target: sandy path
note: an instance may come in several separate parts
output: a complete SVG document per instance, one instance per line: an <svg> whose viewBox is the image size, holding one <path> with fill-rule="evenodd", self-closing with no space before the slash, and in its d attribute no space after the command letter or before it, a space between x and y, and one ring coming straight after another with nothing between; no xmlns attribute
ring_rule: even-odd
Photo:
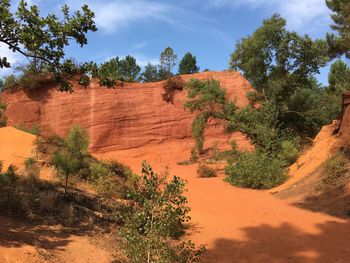
<svg viewBox="0 0 350 263"><path fill-rule="evenodd" d="M224 182L222 177L210 179L197 178L195 165L187 166L178 166L176 162L186 159L192 144L190 141L176 141L165 144L149 146L138 149L133 149L110 153L98 154L100 158L111 159L117 159L129 165L135 172L139 172L141 160L146 159L156 170L161 169L168 165L172 173L182 177L188 181L188 196L194 228L190 238L198 244L205 244L208 250L203 256L203 263L260 262L308 262L313 263L350 262L350 247L348 243L350 239L350 221L301 209L294 206L283 200L279 200L267 192L249 190L236 188Z"/></svg>

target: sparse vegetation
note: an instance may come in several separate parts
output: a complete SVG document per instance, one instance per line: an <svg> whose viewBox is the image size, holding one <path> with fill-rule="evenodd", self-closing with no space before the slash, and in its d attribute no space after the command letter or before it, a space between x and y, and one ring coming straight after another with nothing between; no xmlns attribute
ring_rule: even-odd
<svg viewBox="0 0 350 263"><path fill-rule="evenodd" d="M216 177L217 176L216 173L215 169L212 168L205 164L200 164L197 170L197 175L198 173L199 177L206 178Z"/></svg>
<svg viewBox="0 0 350 263"><path fill-rule="evenodd" d="M337 152L335 155L326 160L322 166L321 174L322 176L320 188L329 188L338 186L344 184L345 175L350 171L349 166L349 160L343 152Z"/></svg>
<svg viewBox="0 0 350 263"><path fill-rule="evenodd" d="M36 125L34 125L31 127L28 126L20 123L13 126L15 127L15 128L22 131L32 134L37 136L40 135L40 127Z"/></svg>

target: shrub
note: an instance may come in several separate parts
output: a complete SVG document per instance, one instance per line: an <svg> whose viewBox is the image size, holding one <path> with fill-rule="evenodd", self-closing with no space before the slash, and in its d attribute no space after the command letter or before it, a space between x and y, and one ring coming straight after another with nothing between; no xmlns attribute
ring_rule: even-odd
<svg viewBox="0 0 350 263"><path fill-rule="evenodd" d="M197 170L197 174L201 177L206 178L216 177L217 176L216 173L215 169L211 168L208 166L204 164L200 164Z"/></svg>
<svg viewBox="0 0 350 263"><path fill-rule="evenodd" d="M168 79L165 83L163 87L164 91L163 98L164 101L173 103L174 95L176 90L182 91L184 89L185 83L182 79L181 77L177 76L176 77Z"/></svg>
<svg viewBox="0 0 350 263"><path fill-rule="evenodd" d="M0 128L8 126L7 125L7 119L0 119Z"/></svg>
<svg viewBox="0 0 350 263"><path fill-rule="evenodd" d="M269 189L274 187L284 182L287 179L286 172L283 168L283 162L277 159L272 159L265 153L258 151L250 153L243 153L238 156L236 162L232 164L230 164L225 168L225 172L228 176L226 180L232 184L236 186L248 188L259 189Z"/></svg>
<svg viewBox="0 0 350 263"><path fill-rule="evenodd" d="M72 126L65 138L64 143L64 148L61 150L55 152L53 156L52 162L60 174L64 176L65 184L65 193L67 192L68 180L71 175L77 174L84 164L84 159L86 158L89 144L89 140L88 135L86 130L78 126Z"/></svg>
<svg viewBox="0 0 350 263"><path fill-rule="evenodd" d="M297 148L293 142L286 140L284 141L282 141L278 155L278 158L283 161L285 161L287 165L289 165L293 163L297 160L299 152L298 148Z"/></svg>
<svg viewBox="0 0 350 263"><path fill-rule="evenodd" d="M323 186L330 186L332 187L337 186L342 183L343 180L345 175L349 172L349 166L348 168L349 161L344 153L340 152L338 152L333 156L326 160L322 166L322 170L321 171L322 178L321 182Z"/></svg>
<svg viewBox="0 0 350 263"><path fill-rule="evenodd" d="M157 175L147 163L143 161L142 168L142 175L139 180L135 189L129 193L130 200L133 204L131 208L121 213L125 223L120 230L120 234L125 252L130 261L134 263L155 262L175 262L182 263L197 262L199 255L204 249L197 249L191 241L175 245L172 239L183 233L185 224L189 221L189 209L186 205L187 201L184 192L185 182L181 179L177 177L167 180L168 174L167 172L162 175Z"/></svg>

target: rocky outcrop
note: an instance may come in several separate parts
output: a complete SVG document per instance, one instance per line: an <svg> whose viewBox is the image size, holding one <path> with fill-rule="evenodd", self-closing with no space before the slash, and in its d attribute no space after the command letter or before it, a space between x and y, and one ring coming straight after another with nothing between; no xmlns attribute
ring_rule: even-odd
<svg viewBox="0 0 350 263"><path fill-rule="evenodd" d="M191 138L191 126L194 115L182 107L187 98L185 91L176 91L173 103L166 103L162 98L164 82L148 83L126 83L122 86L111 89L100 87L97 81L93 80L87 90L75 84L73 94L59 92L56 86L52 84L44 87L40 90L28 94L23 91L19 91L12 93L4 92L1 99L7 104L6 116L10 125L19 124L29 126L38 125L45 132L51 132L63 136L72 124L78 124L88 129L91 142L90 146L92 151L105 152L138 147L151 143L159 143L169 140ZM206 72L190 75L180 76L185 82L192 78L202 79L213 78L219 80L221 84L227 91L228 97L236 101L237 105L241 107L248 104L246 94L253 90L248 81L243 78L238 72ZM245 139L241 133L234 136L241 140ZM209 135L217 136L217 132L211 131Z"/></svg>

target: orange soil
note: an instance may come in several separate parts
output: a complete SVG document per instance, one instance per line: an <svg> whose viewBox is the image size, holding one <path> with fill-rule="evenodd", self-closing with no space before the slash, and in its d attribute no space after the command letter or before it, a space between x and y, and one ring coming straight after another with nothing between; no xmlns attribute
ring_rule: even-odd
<svg viewBox="0 0 350 263"><path fill-rule="evenodd" d="M135 172L139 172L141 161L146 159L158 172L167 166L171 169L171 173L180 176L188 181L188 190L187 195L191 209L192 222L194 226L190 238L198 244L205 244L208 250L203 256L203 263L210 263L217 262L222 263L240 262L244 263L259 262L308 262L313 263L350 262L350 250L348 243L350 236L350 220L344 220L319 213L315 213L295 207L287 201L278 199L266 192L236 188L224 182L222 175L216 178L206 179L198 178L196 172L196 165L184 166L176 165L177 161L186 159L192 144L186 140L174 140L174 141L162 144L144 146L144 147L95 155L103 159L117 159L129 165Z"/></svg>
<svg viewBox="0 0 350 263"><path fill-rule="evenodd" d="M25 159L31 156L33 147L32 146L35 136L28 133L23 132L15 128L10 127L0 128L0 161L4 161L4 170L9 166L7 165L13 164L18 167L22 166Z"/></svg>
<svg viewBox="0 0 350 263"><path fill-rule="evenodd" d="M108 159L113 158L124 162L132 167L135 171L139 173L141 160L147 159L158 171L168 165L171 169L171 173L179 175L188 181L188 190L187 194L192 211L191 212L193 227L190 238L198 244L205 244L208 250L203 256L203 263L222 262L313 262L350 262L350 250L348 244L350 237L350 226L349 221L301 209L293 206L286 201L276 199L270 193L236 188L224 182L222 177L207 179L198 178L196 172L196 165L186 166L177 166L176 161L187 158L193 142L188 140L174 140L164 144L155 144L144 147L101 154L96 154L97 157ZM102 249L91 244L88 237L62 231L43 226L31 226L18 224L1 218L0 245L0 262L111 262L111 255ZM16 156L28 150L33 137L19 131L22 143L16 145L14 152L8 156ZM0 134L8 134L9 129L15 137L9 136L7 142L19 140L17 131L7 128L0 130ZM42 248L42 244L47 244L47 249ZM33 243L27 241L33 239L37 241ZM6 144L2 141L1 146Z"/></svg>

